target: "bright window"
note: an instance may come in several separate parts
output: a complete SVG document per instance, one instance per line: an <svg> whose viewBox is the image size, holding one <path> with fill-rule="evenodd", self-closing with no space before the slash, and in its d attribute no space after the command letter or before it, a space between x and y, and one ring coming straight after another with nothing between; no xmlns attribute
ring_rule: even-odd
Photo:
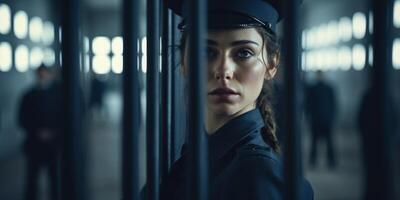
<svg viewBox="0 0 400 200"><path fill-rule="evenodd" d="M373 66L373 49L371 45L369 45L368 52L368 62L370 66Z"/></svg>
<svg viewBox="0 0 400 200"><path fill-rule="evenodd" d="M92 52L95 54L93 58L92 65L93 71L98 74L106 74L110 72L111 68L111 63L109 55L111 51L111 42L109 38L102 36L98 36L93 39L92 44Z"/></svg>
<svg viewBox="0 0 400 200"><path fill-rule="evenodd" d="M83 43L84 53L89 53L90 48L90 44L88 43L90 43L89 38L85 36L83 39Z"/></svg>
<svg viewBox="0 0 400 200"><path fill-rule="evenodd" d="M97 74L105 74L109 73L111 69L110 68L110 60L109 56L105 55L95 55L93 58L93 64L92 62L93 71Z"/></svg>
<svg viewBox="0 0 400 200"><path fill-rule="evenodd" d="M340 36L341 40L344 42L345 42L349 41L352 37L352 23L350 18L346 17L342 17L339 22L338 29Z"/></svg>
<svg viewBox="0 0 400 200"><path fill-rule="evenodd" d="M13 22L14 28L13 26L14 30L15 36L20 39L25 39L28 33L28 17L25 11L19 11L15 13L14 18L14 24Z"/></svg>
<svg viewBox="0 0 400 200"><path fill-rule="evenodd" d="M26 72L29 68L29 52L28 48L24 45L20 45L16 48L15 53L15 64L17 71L22 72Z"/></svg>
<svg viewBox="0 0 400 200"><path fill-rule="evenodd" d="M317 31L316 27L314 27L310 29L309 30L307 33L307 48L310 49L315 47L317 42Z"/></svg>
<svg viewBox="0 0 400 200"><path fill-rule="evenodd" d="M335 44L339 41L338 32L338 23L335 21L333 20L329 22L327 29L328 29L327 32L327 40L329 44Z"/></svg>
<svg viewBox="0 0 400 200"><path fill-rule="evenodd" d="M31 50L30 55L30 65L32 69L35 69L41 65L43 60L43 52L41 48L39 47L35 47Z"/></svg>
<svg viewBox="0 0 400 200"><path fill-rule="evenodd" d="M9 7L5 4L0 4L0 32L1 34L5 34L9 33L9 32L11 28L11 11Z"/></svg>
<svg viewBox="0 0 400 200"><path fill-rule="evenodd" d="M84 72L87 73L90 71L90 58L89 54L87 54L85 55L84 64Z"/></svg>
<svg viewBox="0 0 400 200"><path fill-rule="evenodd" d="M118 74L122 73L123 69L123 56L121 55L114 55L112 58L112 71L117 74Z"/></svg>
<svg viewBox="0 0 400 200"><path fill-rule="evenodd" d="M338 58L338 65L340 69L345 71L350 70L352 62L352 52L350 48L346 46L342 46L344 47L340 47L340 50L339 48L337 56Z"/></svg>
<svg viewBox="0 0 400 200"><path fill-rule="evenodd" d="M55 63L55 55L54 50L50 48L46 48L45 50L44 48L43 55L43 64L45 64L47 66L53 66Z"/></svg>
<svg viewBox="0 0 400 200"><path fill-rule="evenodd" d="M326 28L328 28L325 24L321 24L323 25L318 26L317 31L317 47L319 47L326 46L327 44L327 33L328 29Z"/></svg>
<svg viewBox="0 0 400 200"><path fill-rule="evenodd" d="M394 40L392 54L392 58L393 66L395 69L399 69L400 71L400 38L398 38Z"/></svg>
<svg viewBox="0 0 400 200"><path fill-rule="evenodd" d="M352 26L353 30L353 34L354 38L358 39L362 39L365 35L367 26L367 23L365 14L360 12L356 12L353 16Z"/></svg>
<svg viewBox="0 0 400 200"><path fill-rule="evenodd" d="M42 42L47 45L51 45L54 41L55 32L53 23L49 22L44 22L43 27Z"/></svg>
<svg viewBox="0 0 400 200"><path fill-rule="evenodd" d="M43 24L42 20L38 17L34 17L30 20L29 25L29 36L31 40L31 41L36 42L40 42L41 40L42 35L43 31Z"/></svg>
<svg viewBox="0 0 400 200"><path fill-rule="evenodd" d="M142 54L141 59L141 65L142 71L143 73L147 73L147 38L145 37L143 37L141 43L141 50Z"/></svg>
<svg viewBox="0 0 400 200"><path fill-rule="evenodd" d="M114 37L112 40L112 52L113 54L117 54L122 55L123 53L123 41L122 37L118 36L120 37Z"/></svg>
<svg viewBox="0 0 400 200"><path fill-rule="evenodd" d="M305 49L307 48L306 43L307 30L303 30L302 33L302 48Z"/></svg>
<svg viewBox="0 0 400 200"><path fill-rule="evenodd" d="M393 20L394 25L396 28L400 28L400 1L398 0L396 1L395 1L394 5Z"/></svg>
<svg viewBox="0 0 400 200"><path fill-rule="evenodd" d="M101 55L108 55L110 52L111 48L110 41L111 40L106 37L101 36L95 37L92 42L92 50L94 54Z"/></svg>
<svg viewBox="0 0 400 200"><path fill-rule="evenodd" d="M364 46L360 44L356 44L353 46L352 53L352 58L353 68L356 70L360 70L364 69L365 65L366 57L366 50Z"/></svg>
<svg viewBox="0 0 400 200"><path fill-rule="evenodd" d="M1 42L0 45L0 71L6 72L10 70L12 66L12 49L10 44L6 42Z"/></svg>

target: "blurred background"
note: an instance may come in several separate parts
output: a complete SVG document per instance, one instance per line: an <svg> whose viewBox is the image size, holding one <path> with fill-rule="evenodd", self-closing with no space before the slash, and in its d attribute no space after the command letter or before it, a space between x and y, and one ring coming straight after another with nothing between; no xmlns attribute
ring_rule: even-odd
<svg viewBox="0 0 400 200"><path fill-rule="evenodd" d="M363 110L368 109L368 92L371 81L369 75L373 61L371 36L373 32L372 13L366 0L305 0L301 6L302 54L303 88L302 149L304 172L314 189L316 200L356 200L363 199L368 158L363 155L369 150L363 148L381 135L363 130L359 125L363 120ZM63 67L60 49L62 29L58 14L60 3L56 0L0 0L0 199L9 200L22 200L27 192L34 191L26 191L29 162L26 155L30 151L29 126L29 116L25 116L26 109L37 108L45 115L52 116L42 120L37 119L37 123L46 123L52 120L58 121L57 113L48 113L48 110L57 110L57 83L60 79L60 71ZM83 132L85 136L86 172L88 183L88 199L100 200L121 199L121 148L122 84L123 60L122 22L121 0L81 0L81 45L76 47L80 50L81 76L81 87L84 105L83 118ZM400 0L395 0L393 15L392 65L390 71L392 89L390 93L394 105L400 106L400 14ZM145 122L146 89L146 0L141 0L140 58L141 107L142 128ZM38 179L37 199L51 199L53 169L51 163L52 156L44 149L36 151L47 156L43 162L47 165L38 168L39 173L34 179ZM395 156L393 162L394 182L397 194L396 199L400 199L400 126L391 135L392 151ZM144 185L146 170L146 153L145 130L141 128L140 139L140 184ZM51 143L55 129L39 130L39 142L51 144L49 148L57 152L57 143ZM177 90L178 99L183 99L183 81L178 65L172 70L178 79L174 85ZM279 122L281 112L279 102L281 77L276 79L276 113ZM174 140L174 151L178 153L185 138L182 133ZM40 94L34 105L28 103L29 95L35 92ZM181 133L184 128L183 122L176 131ZM184 121L185 117L180 114L177 121ZM400 119L393 116L395 125ZM279 137L284 139L284 133L280 133ZM177 100L176 105L183 105Z"/></svg>

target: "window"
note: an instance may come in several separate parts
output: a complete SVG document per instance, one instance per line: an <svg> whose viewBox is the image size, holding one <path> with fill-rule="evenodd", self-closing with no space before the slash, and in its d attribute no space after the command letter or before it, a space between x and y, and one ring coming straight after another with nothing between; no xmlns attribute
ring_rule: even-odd
<svg viewBox="0 0 400 200"><path fill-rule="evenodd" d="M92 51L94 55L92 62L92 67L94 72L98 74L106 74L110 72L111 68L111 63L109 55L111 50L111 43L109 38L101 36L100 36L93 38L92 45Z"/></svg>
<svg viewBox="0 0 400 200"><path fill-rule="evenodd" d="M400 70L400 38L396 38L393 43L392 55L392 59L393 67L396 69Z"/></svg>
<svg viewBox="0 0 400 200"><path fill-rule="evenodd" d="M141 62L142 71L143 73L147 73L147 38L145 37L143 37L141 43L141 49L142 53Z"/></svg>
<svg viewBox="0 0 400 200"><path fill-rule="evenodd" d="M369 45L368 52L368 62L371 67L373 66L373 50L372 45Z"/></svg>
<svg viewBox="0 0 400 200"><path fill-rule="evenodd" d="M5 4L0 4L0 33L3 34L8 34L11 28L11 11L9 7Z"/></svg>
<svg viewBox="0 0 400 200"><path fill-rule="evenodd" d="M46 48L45 50L44 48L43 55L43 64L45 64L47 66L53 66L55 63L55 55L54 50L50 48Z"/></svg>
<svg viewBox="0 0 400 200"><path fill-rule="evenodd" d="M29 53L28 48L24 45L20 45L16 48L15 53L15 64L17 71L22 72L26 72L29 68Z"/></svg>
<svg viewBox="0 0 400 200"><path fill-rule="evenodd" d="M95 37L92 42L92 50L94 54L109 54L111 49L110 45L110 41L107 37L99 36L97 37Z"/></svg>
<svg viewBox="0 0 400 200"><path fill-rule="evenodd" d="M36 42L40 42L41 40L42 35L43 31L43 24L42 20L38 17L34 17L30 20L29 25L29 36L31 40L31 41Z"/></svg>
<svg viewBox="0 0 400 200"><path fill-rule="evenodd" d="M43 60L43 52L41 48L39 47L35 47L31 50L30 55L30 65L32 69L35 69L41 65Z"/></svg>
<svg viewBox="0 0 400 200"><path fill-rule="evenodd" d="M28 31L28 17L26 13L27 12L22 11L18 11L14 16L14 32L16 37L20 39L22 39L26 38Z"/></svg>
<svg viewBox="0 0 400 200"><path fill-rule="evenodd" d="M314 48L315 44L317 43L316 38L317 40L316 33L317 31L316 27L314 27L310 29L307 33L307 48L309 49Z"/></svg>
<svg viewBox="0 0 400 200"><path fill-rule="evenodd" d="M50 22L44 22L43 27L42 42L46 45L51 45L54 41L54 25Z"/></svg>
<svg viewBox="0 0 400 200"><path fill-rule="evenodd" d="M317 41L316 39L317 43L317 47L322 47L327 45L327 26L325 24L321 24L323 25L318 26L317 31Z"/></svg>
<svg viewBox="0 0 400 200"><path fill-rule="evenodd" d="M92 62L93 70L96 74L106 74L110 72L110 60L108 56L109 55L95 55L93 58L93 64Z"/></svg>
<svg viewBox="0 0 400 200"><path fill-rule="evenodd" d="M350 48L346 46L342 46L344 47L340 47L340 50L339 48L337 56L338 58L338 66L340 69L345 71L350 70L352 62L352 53Z"/></svg>
<svg viewBox="0 0 400 200"><path fill-rule="evenodd" d="M0 71L5 72L9 71L11 69L12 65L12 50L11 45L7 42L1 42L0 45Z"/></svg>
<svg viewBox="0 0 400 200"><path fill-rule="evenodd" d="M118 37L120 36L112 38L112 44L111 42L113 56L112 59L112 71L117 74L118 74L122 73L123 69L123 54L122 56L123 50L123 41L122 37Z"/></svg>
<svg viewBox="0 0 400 200"><path fill-rule="evenodd" d="M356 12L353 16L352 26L353 30L353 34L354 38L358 39L362 39L365 35L367 26L366 18L365 14L364 14L360 12Z"/></svg>
<svg viewBox="0 0 400 200"><path fill-rule="evenodd" d="M90 71L90 57L89 53L90 47L90 42L88 37L84 35L83 40L84 55L83 70L86 74L87 73Z"/></svg>
<svg viewBox="0 0 400 200"><path fill-rule="evenodd" d="M396 0L394 4L393 17L393 21L394 25L396 28L400 28L400 0Z"/></svg>
<svg viewBox="0 0 400 200"><path fill-rule="evenodd" d="M342 17L339 22L338 29L340 36L341 40L344 42L345 42L349 41L352 37L352 23L350 18L346 17Z"/></svg>
<svg viewBox="0 0 400 200"><path fill-rule="evenodd" d="M353 68L356 70L361 70L364 68L366 59L366 50L364 46L360 44L356 44L353 46L352 53L352 58Z"/></svg>
<svg viewBox="0 0 400 200"><path fill-rule="evenodd" d="M327 32L327 39L329 44L337 44L339 40L338 33L338 25L337 21L333 20L329 22L327 29L328 29Z"/></svg>
<svg viewBox="0 0 400 200"><path fill-rule="evenodd" d="M119 37L114 37L112 40L112 53L114 54L118 54L122 55L123 51L123 41L122 37L118 36Z"/></svg>

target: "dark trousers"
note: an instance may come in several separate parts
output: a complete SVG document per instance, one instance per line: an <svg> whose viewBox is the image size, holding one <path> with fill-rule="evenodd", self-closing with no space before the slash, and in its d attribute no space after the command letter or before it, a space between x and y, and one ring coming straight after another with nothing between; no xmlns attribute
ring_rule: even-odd
<svg viewBox="0 0 400 200"><path fill-rule="evenodd" d="M335 154L333 146L332 137L332 130L331 126L325 125L325 126L318 123L313 123L311 129L312 135L312 139L310 155L310 164L313 168L316 164L316 160L318 148L317 147L320 142L320 141L324 141L326 143L327 149L328 166L333 169L336 165L336 161Z"/></svg>
<svg viewBox="0 0 400 200"><path fill-rule="evenodd" d="M45 156L38 157L38 155L27 155L26 176L25 200L34 200L38 199L38 182L39 172L44 169L47 173L49 178L49 195L50 199L54 200L58 200L58 189L59 183L58 179L57 166L57 156L49 156L43 157Z"/></svg>

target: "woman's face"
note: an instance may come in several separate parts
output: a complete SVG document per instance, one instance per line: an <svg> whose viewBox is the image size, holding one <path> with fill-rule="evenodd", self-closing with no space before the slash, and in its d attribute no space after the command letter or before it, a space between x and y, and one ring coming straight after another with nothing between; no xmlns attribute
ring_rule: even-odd
<svg viewBox="0 0 400 200"><path fill-rule="evenodd" d="M276 68L269 68L267 62L267 53L263 39L259 32L254 28L247 29L236 29L217 31L209 31L207 39L207 63L208 67L207 96L207 113L223 117L226 116L239 115L255 108L255 102L262 89L264 79L270 78L275 74Z"/></svg>

